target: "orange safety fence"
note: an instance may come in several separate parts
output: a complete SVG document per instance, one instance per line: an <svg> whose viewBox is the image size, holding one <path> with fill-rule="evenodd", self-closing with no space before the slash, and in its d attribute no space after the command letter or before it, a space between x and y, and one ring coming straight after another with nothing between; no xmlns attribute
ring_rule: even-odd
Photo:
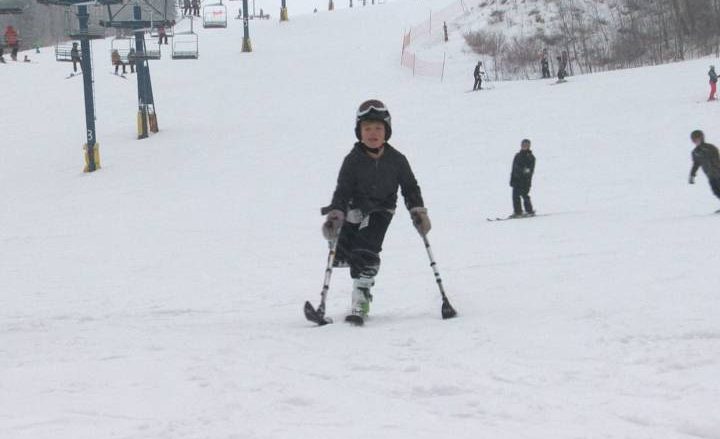
<svg viewBox="0 0 720 439"><path fill-rule="evenodd" d="M445 38L445 23L464 14L467 10L464 0L457 0L448 6L438 11L431 11L427 20L410 28L408 32L404 33L402 43L401 66L413 70L413 76L419 76L439 78L442 82L444 78L445 66L445 54L442 59L432 60L423 59L417 56L416 52L411 49L412 45L421 41L434 42L432 41L443 42Z"/></svg>

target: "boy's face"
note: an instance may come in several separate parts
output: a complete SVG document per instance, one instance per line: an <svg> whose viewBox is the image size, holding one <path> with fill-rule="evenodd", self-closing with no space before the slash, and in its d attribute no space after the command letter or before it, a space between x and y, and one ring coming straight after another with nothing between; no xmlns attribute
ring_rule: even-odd
<svg viewBox="0 0 720 439"><path fill-rule="evenodd" d="M702 142L702 138L698 136L696 136L692 138L692 141L695 146L699 146Z"/></svg>
<svg viewBox="0 0 720 439"><path fill-rule="evenodd" d="M369 147L374 149L379 148L385 143L385 126L383 122L375 121L362 121L360 127L362 143Z"/></svg>
<svg viewBox="0 0 720 439"><path fill-rule="evenodd" d="M524 150L529 150L531 146L532 145L528 142L523 142L521 145L521 149Z"/></svg>

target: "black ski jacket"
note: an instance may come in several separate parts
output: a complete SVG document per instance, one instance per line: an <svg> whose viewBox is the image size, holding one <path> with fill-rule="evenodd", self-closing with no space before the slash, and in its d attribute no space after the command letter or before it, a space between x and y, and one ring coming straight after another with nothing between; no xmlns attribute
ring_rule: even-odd
<svg viewBox="0 0 720 439"><path fill-rule="evenodd" d="M405 156L386 143L384 147L384 154L378 159L373 159L366 153L362 144L358 142L344 160L340 172L330 208L346 212L351 209L359 209L366 215L375 211L388 210L393 211L397 205L397 192L400 187L407 209L424 206L420 188Z"/></svg>
<svg viewBox="0 0 720 439"><path fill-rule="evenodd" d="M710 79L710 82L715 83L719 82L718 81L718 76L714 69L711 69L708 74Z"/></svg>
<svg viewBox="0 0 720 439"><path fill-rule="evenodd" d="M702 168L709 179L716 179L720 178L720 154L714 145L706 143L702 143L692 151L692 155L693 165L691 171L691 176L695 177L699 168Z"/></svg>
<svg viewBox="0 0 720 439"><path fill-rule="evenodd" d="M511 175L510 186L515 187L527 187L531 186L533 174L534 174L536 160L531 150L522 150L516 154L513 162Z"/></svg>

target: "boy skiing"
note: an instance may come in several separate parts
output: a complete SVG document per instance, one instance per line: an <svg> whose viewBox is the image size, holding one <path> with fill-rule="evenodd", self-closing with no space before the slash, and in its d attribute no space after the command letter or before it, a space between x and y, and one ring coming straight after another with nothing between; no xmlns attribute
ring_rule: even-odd
<svg viewBox="0 0 720 439"><path fill-rule="evenodd" d="M532 183L532 178L534 173L536 160L531 149L531 141L525 138L521 143L521 149L515 156L512 167L510 185L513 189L512 195L514 212L509 218L520 218L524 216L533 216L535 213L529 194ZM523 203L525 210L525 215L523 212Z"/></svg>
<svg viewBox="0 0 720 439"><path fill-rule="evenodd" d="M715 195L720 199L720 154L715 146L705 142L705 137L703 131L698 130L691 132L691 139L695 147L692 152L692 158L693 164L690 172L689 183L694 184L697 171L701 168L707 176L712 190ZM716 213L720 213L719 209Z"/></svg>
<svg viewBox="0 0 720 439"><path fill-rule="evenodd" d="M715 67L710 65L710 69L708 73L709 78L710 90L710 95L708 101L716 100L716 94L717 88L718 76L715 71Z"/></svg>
<svg viewBox="0 0 720 439"><path fill-rule="evenodd" d="M363 103L357 111L355 133L358 140L342 164L331 204L324 210L329 212L322 227L323 236L330 242L337 242L338 260L348 263L353 283L351 313L345 320L351 323L361 325L368 314L372 296L370 292L379 269L383 241L396 209L398 188L400 188L416 229L423 237L429 232L431 227L420 189L406 157L388 143L392 133L390 112L380 100L370 100Z"/></svg>

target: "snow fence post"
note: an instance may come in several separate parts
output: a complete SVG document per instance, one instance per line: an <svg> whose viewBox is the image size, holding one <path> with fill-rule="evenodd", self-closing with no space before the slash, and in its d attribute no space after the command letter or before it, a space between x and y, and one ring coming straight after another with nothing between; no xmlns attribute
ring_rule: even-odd
<svg viewBox="0 0 720 439"><path fill-rule="evenodd" d="M413 77L415 77L416 63L416 54L413 54Z"/></svg>

